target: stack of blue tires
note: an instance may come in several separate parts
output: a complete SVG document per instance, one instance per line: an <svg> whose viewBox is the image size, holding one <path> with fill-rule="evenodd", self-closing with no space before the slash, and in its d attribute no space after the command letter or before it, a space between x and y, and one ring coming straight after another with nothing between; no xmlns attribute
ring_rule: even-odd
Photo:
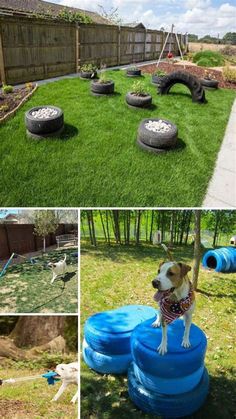
<svg viewBox="0 0 236 419"><path fill-rule="evenodd" d="M151 307L140 305L129 305L117 309L99 313L92 316L86 321L84 329L84 338L82 351L84 360L89 367L100 373L109 374L121 374L126 373L132 360L130 341L131 335L135 327L142 322L154 316L157 311Z"/></svg>
<svg viewBox="0 0 236 419"><path fill-rule="evenodd" d="M166 355L160 355L157 351L158 346L160 345L162 334L161 328L152 328L151 325L155 318L145 321L136 327L131 336L131 351L133 361L129 367L128 376L129 395L132 401L142 410L146 412L165 417L176 418L190 415L199 409L204 402L208 393L209 381L208 373L204 365L204 361L207 344L206 336L196 325L192 324L190 332L190 339L191 347L187 349L181 346L184 330L184 326L183 321L179 319L167 326L168 346Z"/></svg>

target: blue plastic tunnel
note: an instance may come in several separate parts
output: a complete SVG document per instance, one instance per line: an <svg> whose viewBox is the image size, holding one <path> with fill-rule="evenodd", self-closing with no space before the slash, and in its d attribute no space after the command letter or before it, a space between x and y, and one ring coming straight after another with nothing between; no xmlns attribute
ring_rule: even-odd
<svg viewBox="0 0 236 419"><path fill-rule="evenodd" d="M220 272L231 273L236 272L236 248L230 247L222 247L222 248L214 250L207 251L204 255L202 261L203 267L215 270L216 272Z"/></svg>

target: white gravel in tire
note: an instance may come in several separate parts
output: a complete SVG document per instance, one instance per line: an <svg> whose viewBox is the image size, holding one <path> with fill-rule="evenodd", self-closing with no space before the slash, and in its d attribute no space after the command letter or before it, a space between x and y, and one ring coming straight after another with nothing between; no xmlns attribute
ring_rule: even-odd
<svg viewBox="0 0 236 419"><path fill-rule="evenodd" d="M48 119L57 115L58 113L59 112L55 109L50 108L48 107L44 107L32 112L31 115L36 119Z"/></svg>
<svg viewBox="0 0 236 419"><path fill-rule="evenodd" d="M156 132L160 132L162 133L170 131L172 127L170 124L162 120L156 121L150 120L146 123L145 124L145 128L150 131Z"/></svg>

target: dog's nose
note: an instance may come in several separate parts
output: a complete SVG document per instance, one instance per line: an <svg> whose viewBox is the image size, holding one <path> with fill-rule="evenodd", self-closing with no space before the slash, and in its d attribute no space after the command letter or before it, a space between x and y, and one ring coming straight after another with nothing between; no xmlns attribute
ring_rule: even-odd
<svg viewBox="0 0 236 419"><path fill-rule="evenodd" d="M160 284L160 281L156 279L155 278L152 282L152 286L155 288L158 288Z"/></svg>

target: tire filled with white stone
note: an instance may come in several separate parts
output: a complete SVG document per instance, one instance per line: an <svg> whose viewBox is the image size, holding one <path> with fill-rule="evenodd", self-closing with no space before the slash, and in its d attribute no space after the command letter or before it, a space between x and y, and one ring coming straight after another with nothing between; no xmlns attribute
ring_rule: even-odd
<svg viewBox="0 0 236 419"><path fill-rule="evenodd" d="M25 121L26 127L29 132L33 134L42 135L52 134L59 131L63 128L64 122L64 117L63 113L61 109L57 107L49 105L41 106L32 108L25 113Z"/></svg>
<svg viewBox="0 0 236 419"><path fill-rule="evenodd" d="M140 125L138 131L138 136L137 140L139 144L142 143L153 148L167 149L172 148L176 145L178 137L178 130L176 126L171 122L167 120L156 118L149 118L143 120Z"/></svg>

